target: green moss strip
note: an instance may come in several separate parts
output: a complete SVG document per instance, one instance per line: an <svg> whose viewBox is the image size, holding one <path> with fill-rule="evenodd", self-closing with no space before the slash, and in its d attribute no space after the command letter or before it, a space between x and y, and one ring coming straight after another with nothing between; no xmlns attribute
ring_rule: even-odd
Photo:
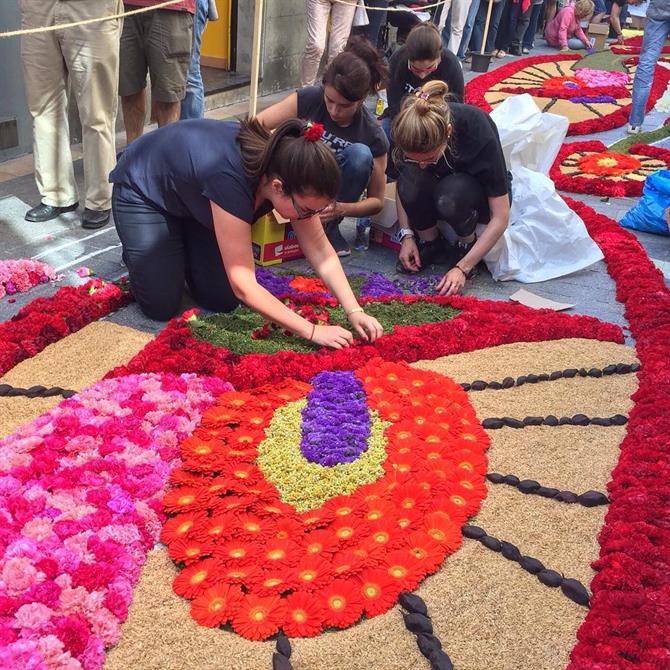
<svg viewBox="0 0 670 670"><path fill-rule="evenodd" d="M637 144L652 144L660 141L670 136L670 123L652 131L646 132L640 134L628 136L618 141L610 146L609 150L613 152L627 153L632 145Z"/></svg>
<svg viewBox="0 0 670 670"><path fill-rule="evenodd" d="M240 307L230 313L216 314L188 321L194 336L217 346L224 347L238 354L255 353L274 353L287 350L302 352L314 351L316 347L300 337L284 335L282 330L271 330L268 338L258 339L251 339L251 332L263 325L264 321L260 315L245 307ZM438 322L452 318L458 314L458 310L433 303L418 301L410 304L397 301L386 303L376 302L368 303L365 307L367 313L378 319L387 334L397 325L415 325ZM342 307L326 307L330 315L331 324L351 329Z"/></svg>

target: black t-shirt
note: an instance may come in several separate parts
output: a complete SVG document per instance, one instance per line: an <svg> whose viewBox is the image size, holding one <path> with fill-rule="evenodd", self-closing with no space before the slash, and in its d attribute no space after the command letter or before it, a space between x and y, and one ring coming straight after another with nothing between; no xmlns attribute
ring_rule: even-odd
<svg viewBox="0 0 670 670"><path fill-rule="evenodd" d="M133 141L124 152L109 178L110 182L126 184L161 210L175 217L194 219L208 228L213 228L210 200L232 215L250 224L273 208L267 200L254 212L255 186L244 172L237 136L239 129L239 122L199 119L176 122L155 130Z"/></svg>
<svg viewBox="0 0 670 670"><path fill-rule="evenodd" d="M324 126L323 142L336 153L354 143L360 143L368 145L374 158L388 153L388 141L380 125L368 110L363 105L358 111L349 126L343 127L335 123L329 115L324 101L323 90L320 86L303 87L297 90L297 114L299 118L320 123Z"/></svg>
<svg viewBox="0 0 670 670"><path fill-rule="evenodd" d="M508 182L507 169L497 129L489 115L477 107L460 103L450 103L452 131L451 138L451 145L436 165L425 168L441 178L454 173L464 173L476 178L485 190L487 197L496 197L508 194L509 189ZM398 167L401 173L404 167L401 163Z"/></svg>
<svg viewBox="0 0 670 670"><path fill-rule="evenodd" d="M388 107L386 113L392 120L399 113L402 99L405 95L409 94L429 81L438 80L446 82L453 100L462 103L464 95L464 81L462 68L456 56L446 49L442 50L440 63L437 69L422 79L415 75L408 67L407 47L404 46L394 52L389 63L390 69L389 84L387 88Z"/></svg>

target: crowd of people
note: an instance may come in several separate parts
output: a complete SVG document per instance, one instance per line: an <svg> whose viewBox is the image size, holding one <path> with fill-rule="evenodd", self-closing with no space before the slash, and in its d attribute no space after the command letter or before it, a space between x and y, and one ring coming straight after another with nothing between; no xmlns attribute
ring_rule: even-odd
<svg viewBox="0 0 670 670"><path fill-rule="evenodd" d="M458 293L508 226L512 188L496 127L486 112L463 103L464 83L461 63L470 48L481 49L480 19L487 0L451 0L429 21L399 21L400 42L388 60L382 49L387 1L373 0L368 25L352 34L356 4L334 0L307 0L307 41L300 71L301 87L246 122L202 119L204 94L199 64L200 40L207 21L217 19L214 0L182 0L170 6L96 24L94 35L85 26L24 36L22 51L29 108L34 119L35 175L42 202L25 214L28 221L46 221L78 207L67 123L68 87L73 91L82 125L85 187L84 228L99 228L113 215L135 299L149 317L164 321L178 313L185 283L197 304L212 311L230 311L242 302L284 328L320 345L338 348L351 344L353 333L338 326L315 326L292 311L256 282L251 241L251 224L273 209L290 221L306 258L341 304L355 332L371 342L382 333L381 325L359 305L338 259L351 251L339 228L344 216L364 220L382 210L387 181L397 181L396 200L400 245L397 271L411 273L437 262L448 267L436 290L443 295ZM541 15L548 43L561 49L590 46L579 21L608 11L617 39L621 14L590 0L535 2L531 0L494 0L489 46L499 56L531 49ZM123 10L122 0L20 0L25 28L112 15ZM634 89L630 132L640 128L649 84L647 60L656 58L670 27L670 10L664 0L650 0L651 39L646 33ZM114 128L119 94L127 138L127 148L117 157ZM389 102L380 120L364 104L384 88ZM147 73L151 82L151 114L160 128L144 135L147 112ZM126 10L157 5L160 0L128 0ZM320 80L316 77L328 41L327 63ZM447 223L454 236L445 237L439 222Z"/></svg>

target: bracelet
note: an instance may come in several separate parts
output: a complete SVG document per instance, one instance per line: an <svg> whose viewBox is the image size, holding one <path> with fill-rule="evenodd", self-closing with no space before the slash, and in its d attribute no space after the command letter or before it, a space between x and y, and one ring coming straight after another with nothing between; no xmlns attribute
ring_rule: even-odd
<svg viewBox="0 0 670 670"><path fill-rule="evenodd" d="M346 316L348 317L353 314L358 312L362 313L365 311L364 310L361 306L357 307L345 312Z"/></svg>
<svg viewBox="0 0 670 670"><path fill-rule="evenodd" d="M459 265L457 263L454 267L460 270L463 274L465 279L467 279L467 277L468 273Z"/></svg>
<svg viewBox="0 0 670 670"><path fill-rule="evenodd" d="M313 341L313 340L316 330L318 324L314 323L313 322L313 326L311 334L309 338L309 341Z"/></svg>

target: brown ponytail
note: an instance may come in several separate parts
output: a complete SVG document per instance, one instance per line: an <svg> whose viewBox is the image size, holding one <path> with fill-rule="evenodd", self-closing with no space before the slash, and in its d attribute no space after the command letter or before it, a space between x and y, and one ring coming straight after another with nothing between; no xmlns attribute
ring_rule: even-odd
<svg viewBox="0 0 670 670"><path fill-rule="evenodd" d="M424 22L414 27L409 33L405 43L407 51L407 56L409 61L423 61L436 60L441 56L442 48L442 39L438 28L431 22Z"/></svg>
<svg viewBox="0 0 670 670"><path fill-rule="evenodd" d="M238 137L245 173L255 183L264 175L276 177L280 179L287 194L301 194L310 192L334 200L340 188L340 170L334 155L321 140L310 141L303 134L308 123L299 119L290 119L279 125L272 134L254 117L241 121Z"/></svg>
<svg viewBox="0 0 670 670"><path fill-rule="evenodd" d="M357 102L365 99L368 95L372 95L384 87L388 76L388 69L380 51L375 48L369 40L360 36L355 36L350 38L345 50L336 56L325 71L322 81L323 85L332 85L340 95L352 102Z"/></svg>
<svg viewBox="0 0 670 670"><path fill-rule="evenodd" d="M449 127L451 116L448 103L445 98L449 92L448 86L444 81L434 80L423 85L412 94L405 97L401 106L401 110L394 120L391 133L392 141L401 152L428 153L449 140Z"/></svg>

